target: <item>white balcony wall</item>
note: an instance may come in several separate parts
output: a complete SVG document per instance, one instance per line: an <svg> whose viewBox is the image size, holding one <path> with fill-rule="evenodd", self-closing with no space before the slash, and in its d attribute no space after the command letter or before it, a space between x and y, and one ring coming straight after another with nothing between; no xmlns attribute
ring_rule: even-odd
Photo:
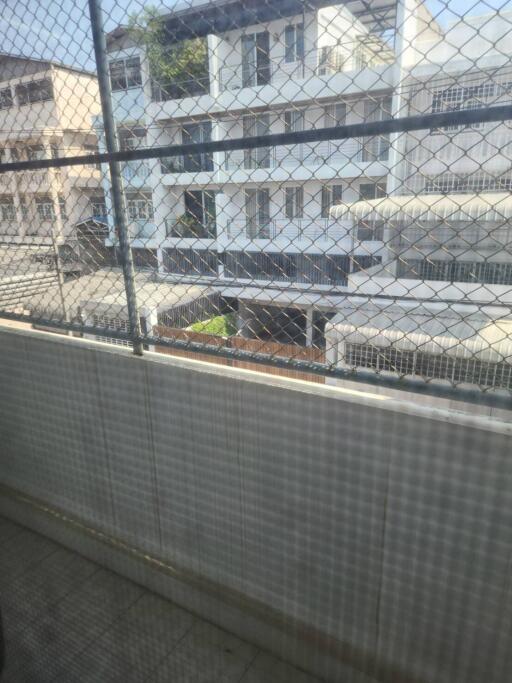
<svg viewBox="0 0 512 683"><path fill-rule="evenodd" d="M221 200L217 202L217 229L219 250L238 251L245 249L295 253L299 252L348 254L354 252L354 242L351 221L340 222L322 216L322 184L317 181L310 181L300 185L303 190L303 209L300 216L290 218L286 214L286 187L298 187L291 182L271 189L269 201L269 221L262 223L261 238L251 238L251 229L246 218L245 189L258 189L258 185L250 184L242 189L225 188ZM358 184L349 185L341 183L343 201L352 202L359 198ZM373 246L361 243L356 251L361 254L373 254L378 250Z"/></svg>

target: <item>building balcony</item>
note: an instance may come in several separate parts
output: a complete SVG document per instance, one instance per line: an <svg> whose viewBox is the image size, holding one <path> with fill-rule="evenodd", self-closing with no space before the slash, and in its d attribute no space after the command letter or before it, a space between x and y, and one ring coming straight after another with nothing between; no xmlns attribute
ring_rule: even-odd
<svg viewBox="0 0 512 683"><path fill-rule="evenodd" d="M161 174L168 174L210 172L214 171L213 155L206 153L197 153L199 154L182 155L171 157L165 157L161 159Z"/></svg>
<svg viewBox="0 0 512 683"><path fill-rule="evenodd" d="M339 246L348 247L345 243L341 244L342 240L346 240L348 233L346 227L341 223L327 218L309 219L274 219L263 222L253 222L242 219L233 220L228 223L226 232L219 235L219 241L224 242L226 248L230 249L230 242L234 249L238 242L248 241L277 241L282 248L290 247L299 243L303 246L312 246L322 242L324 248L335 244Z"/></svg>
<svg viewBox="0 0 512 683"><path fill-rule="evenodd" d="M142 239L147 240L156 238L157 228L154 222L149 219L131 219L129 222L129 234L132 239Z"/></svg>
<svg viewBox="0 0 512 683"><path fill-rule="evenodd" d="M216 238L216 226L215 221L210 221L202 223L191 216L185 216L177 218L169 218L165 220L166 230L166 237L170 238L191 239L207 239L211 240Z"/></svg>
<svg viewBox="0 0 512 683"><path fill-rule="evenodd" d="M341 45L326 46L311 50L303 59L287 63L282 59L273 59L270 54L269 62L263 66L252 63L239 63L234 65L221 68L219 72L219 83L221 91L235 91L244 88L251 88L271 84L277 84L292 80L308 79L314 76L329 77L339 73L348 73L364 69L392 65L396 59L394 53L383 43L371 39L366 42L360 41L348 42Z"/></svg>
<svg viewBox="0 0 512 683"><path fill-rule="evenodd" d="M225 157L225 170L231 172L238 170L252 171L259 169L275 169L280 168L293 169L326 167L338 173L341 167L345 167L349 164L387 163L389 159L389 137L383 136L378 138L370 138L366 140L354 139L338 142L334 141L322 142L315 144L303 144L244 150L235 150L227 153ZM350 174L354 171L346 169Z"/></svg>
<svg viewBox="0 0 512 683"><path fill-rule="evenodd" d="M145 185L151 173L150 169L144 161L136 160L122 162L122 174L125 182L133 186L139 187Z"/></svg>
<svg viewBox="0 0 512 683"><path fill-rule="evenodd" d="M18 222L14 220L0 220L0 237L2 238L8 236L18 236L20 231L20 226Z"/></svg>
<svg viewBox="0 0 512 683"><path fill-rule="evenodd" d="M152 89L152 102L158 102L182 99L188 97L194 97L209 93L210 89L210 80L208 75L204 75L179 81L175 81L167 84L163 84L153 81L151 85Z"/></svg>

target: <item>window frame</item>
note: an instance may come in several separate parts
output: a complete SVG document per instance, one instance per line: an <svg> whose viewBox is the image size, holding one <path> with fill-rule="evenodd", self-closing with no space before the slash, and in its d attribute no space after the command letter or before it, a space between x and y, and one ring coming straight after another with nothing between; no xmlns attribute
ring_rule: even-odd
<svg viewBox="0 0 512 683"><path fill-rule="evenodd" d="M289 24L285 27L284 34L284 44L285 54L284 59L285 63L290 64L303 61L305 57L305 37L304 22L297 22L299 23Z"/></svg>
<svg viewBox="0 0 512 683"><path fill-rule="evenodd" d="M139 55L111 60L109 63L109 74L112 92L119 92L142 87L142 78L141 61ZM116 69L120 72L113 79L113 73ZM115 85L116 81L119 87Z"/></svg>

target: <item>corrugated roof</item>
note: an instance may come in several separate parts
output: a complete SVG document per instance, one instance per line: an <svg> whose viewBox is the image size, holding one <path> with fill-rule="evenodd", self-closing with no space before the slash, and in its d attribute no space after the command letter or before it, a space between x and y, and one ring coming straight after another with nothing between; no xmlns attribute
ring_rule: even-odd
<svg viewBox="0 0 512 683"><path fill-rule="evenodd" d="M92 311L97 310L101 315L120 316L127 316L126 299L123 276L121 268L113 268L99 270L91 274L64 283L63 292L68 312L72 317L78 313L78 309ZM135 286L140 308L153 309L160 312L191 303L212 293L212 289L204 285L177 284L169 282L155 280L151 271L138 271L135 275ZM42 317L61 320L62 314L58 289L53 287L31 304L34 315Z"/></svg>
<svg viewBox="0 0 512 683"><path fill-rule="evenodd" d="M463 358L472 358L489 362L506 362L512 364L512 317L503 317L503 313L492 314L481 311L464 313L449 309L442 311L436 311L423 305L418 305L413 308L396 303L379 305L371 303L363 303L345 307L331 320L331 327L337 333L340 341L359 344L369 344L379 347L393 347L402 351L420 351L432 354L445 354L452 357Z"/></svg>
<svg viewBox="0 0 512 683"><path fill-rule="evenodd" d="M439 194L392 196L377 199L357 201L352 203L344 203L334 206L331 210L331 216L336 219L345 219L350 218L362 221L387 220L408 223L416 221L434 222L445 221L473 221L477 220L498 222L512 217L512 194L508 192L498 193L489 192L478 194L459 194L443 195Z"/></svg>

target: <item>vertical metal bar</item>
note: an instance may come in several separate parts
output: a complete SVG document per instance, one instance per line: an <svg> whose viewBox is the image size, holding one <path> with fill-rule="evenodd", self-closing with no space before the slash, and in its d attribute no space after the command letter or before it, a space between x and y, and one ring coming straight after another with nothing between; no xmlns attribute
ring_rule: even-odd
<svg viewBox="0 0 512 683"><path fill-rule="evenodd" d="M126 207L120 163L110 159L109 165L114 218L118 233L128 310L128 314L132 337L133 351L136 355L142 355L143 351L140 320L136 297L133 260L129 237ZM119 151L117 135L113 111L109 72L107 58L106 41L103 26L103 15L101 5L101 0L89 0L89 9L98 78L99 91L102 109L106 149L109 154Z"/></svg>

